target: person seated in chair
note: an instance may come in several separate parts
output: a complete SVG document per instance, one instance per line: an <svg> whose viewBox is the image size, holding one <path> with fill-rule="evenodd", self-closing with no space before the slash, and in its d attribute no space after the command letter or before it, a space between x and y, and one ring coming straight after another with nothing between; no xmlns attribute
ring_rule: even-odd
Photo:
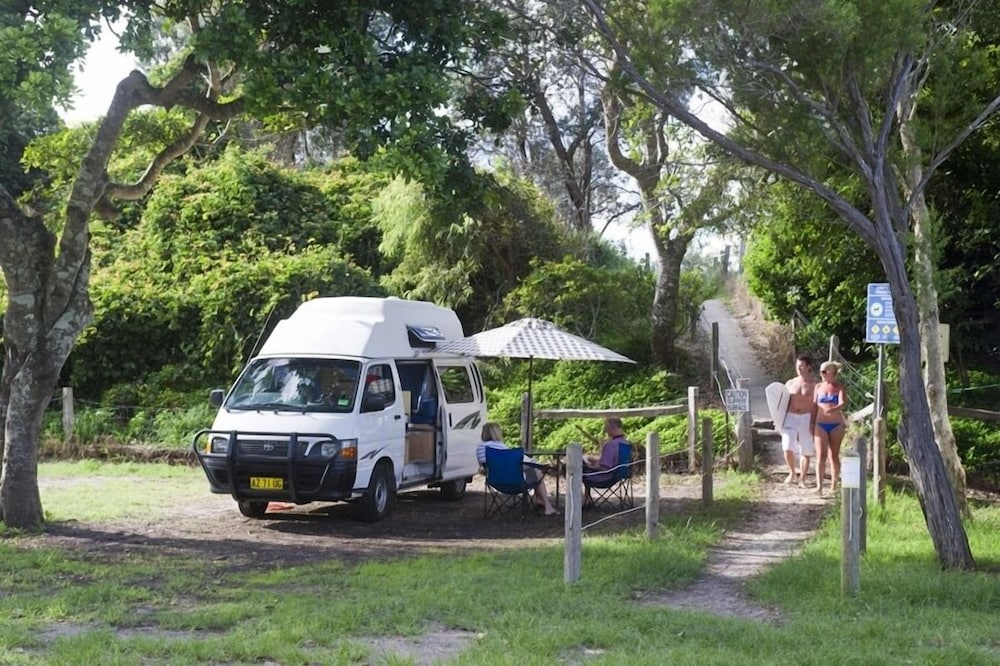
<svg viewBox="0 0 1000 666"><path fill-rule="evenodd" d="M543 510L545 515L549 516L558 514L557 510L553 507L550 501L544 480L544 471L536 465L533 459L525 454L523 469L525 482L532 488L534 503ZM486 464L486 449L491 447L505 449L509 447L503 442L502 432L498 424L489 421L481 428L481 441L477 448L476 456L481 466Z"/></svg>
<svg viewBox="0 0 1000 666"><path fill-rule="evenodd" d="M619 465L619 444L623 442L629 443L625 436L621 419L616 417L607 417L604 422L604 430L608 437L601 445L597 455L591 454L583 456L584 491L585 490L584 508L592 508L594 504L590 487L586 482L587 480L604 481L613 477L615 468Z"/></svg>

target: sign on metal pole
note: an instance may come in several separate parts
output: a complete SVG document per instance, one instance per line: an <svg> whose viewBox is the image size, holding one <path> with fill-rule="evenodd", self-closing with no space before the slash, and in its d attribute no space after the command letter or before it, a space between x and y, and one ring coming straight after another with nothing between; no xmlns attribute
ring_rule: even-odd
<svg viewBox="0 0 1000 666"><path fill-rule="evenodd" d="M731 413L738 413L749 412L749 389L726 389L724 394L726 410Z"/></svg>
<svg viewBox="0 0 1000 666"><path fill-rule="evenodd" d="M866 328L866 342L884 344L899 344L900 340L898 326L894 315L891 292L888 283L869 283L867 293Z"/></svg>

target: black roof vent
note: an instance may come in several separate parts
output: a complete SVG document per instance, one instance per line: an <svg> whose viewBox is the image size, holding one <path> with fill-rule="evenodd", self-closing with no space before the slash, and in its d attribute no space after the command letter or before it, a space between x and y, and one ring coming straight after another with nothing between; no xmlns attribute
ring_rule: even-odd
<svg viewBox="0 0 1000 666"><path fill-rule="evenodd" d="M410 346L414 348L433 348L437 343L445 340L445 338L437 327L431 326L407 325L408 337Z"/></svg>

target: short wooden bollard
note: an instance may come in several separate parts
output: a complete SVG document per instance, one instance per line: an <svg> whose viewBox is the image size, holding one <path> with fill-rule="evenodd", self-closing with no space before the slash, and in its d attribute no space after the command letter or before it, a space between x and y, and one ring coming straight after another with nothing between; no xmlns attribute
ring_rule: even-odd
<svg viewBox="0 0 1000 666"><path fill-rule="evenodd" d="M714 500L713 495L714 448L714 442L712 426L712 420L707 417L703 419L702 432L703 437L702 442L702 496L703 504L706 508L711 506Z"/></svg>
<svg viewBox="0 0 1000 666"><path fill-rule="evenodd" d="M861 500L860 495L861 459L855 451L843 456L841 463L841 488L842 504L841 508L842 536L841 587L843 596L855 596L859 590L860 584L861 520Z"/></svg>
<svg viewBox="0 0 1000 666"><path fill-rule="evenodd" d="M645 510L647 539L652 540L656 539L658 535L659 507L659 482L661 474L659 456L659 438L657 432L649 432L646 438L646 503Z"/></svg>
<svg viewBox="0 0 1000 666"><path fill-rule="evenodd" d="M73 436L74 424L74 400L72 387L62 387L62 413L63 439L64 443L69 442Z"/></svg>
<svg viewBox="0 0 1000 666"><path fill-rule="evenodd" d="M566 465L565 545L564 552L564 582L568 584L578 581L581 574L582 550L582 504L583 498L582 475L583 470L582 459L582 445L578 443L571 443L567 448Z"/></svg>

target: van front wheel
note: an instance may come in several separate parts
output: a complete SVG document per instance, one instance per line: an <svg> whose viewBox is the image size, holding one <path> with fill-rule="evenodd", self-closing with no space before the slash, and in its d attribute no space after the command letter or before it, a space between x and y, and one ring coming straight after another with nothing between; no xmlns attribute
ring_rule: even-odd
<svg viewBox="0 0 1000 666"><path fill-rule="evenodd" d="M258 519L263 518L266 512L269 502L265 501L238 500L238 509L243 516L250 518Z"/></svg>
<svg viewBox="0 0 1000 666"><path fill-rule="evenodd" d="M378 463L372 473L368 487L364 496L358 500L357 510L360 518L366 522L379 522L388 516L392 509L396 495L395 480L390 466L386 461Z"/></svg>
<svg viewBox="0 0 1000 666"><path fill-rule="evenodd" d="M461 500L464 496L466 491L467 481L464 479L459 479L441 483L440 486L443 498L449 501L456 501Z"/></svg>

